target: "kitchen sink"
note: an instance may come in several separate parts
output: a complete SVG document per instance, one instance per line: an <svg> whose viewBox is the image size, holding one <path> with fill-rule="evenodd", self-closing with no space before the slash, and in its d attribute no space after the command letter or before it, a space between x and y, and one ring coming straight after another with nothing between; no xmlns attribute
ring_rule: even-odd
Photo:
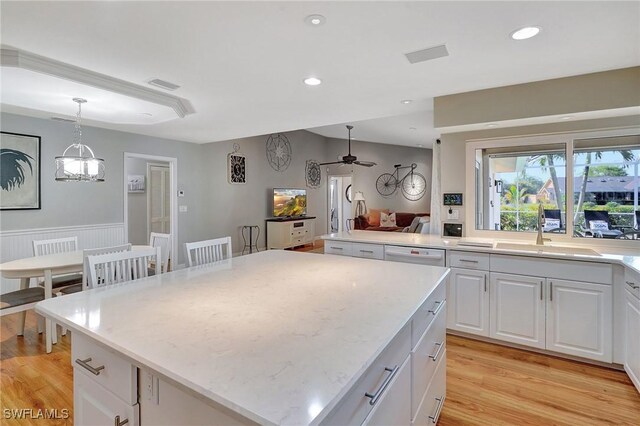
<svg viewBox="0 0 640 426"><path fill-rule="evenodd" d="M505 243L499 242L495 244L495 249L496 249L541 253L552 253L572 255L600 256L600 254L593 250L588 248L565 246L544 245L542 246L534 244L518 243Z"/></svg>

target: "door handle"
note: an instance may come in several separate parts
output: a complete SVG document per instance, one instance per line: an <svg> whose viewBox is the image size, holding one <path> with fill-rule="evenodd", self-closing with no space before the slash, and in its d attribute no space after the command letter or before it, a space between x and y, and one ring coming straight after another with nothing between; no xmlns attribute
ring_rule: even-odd
<svg viewBox="0 0 640 426"><path fill-rule="evenodd" d="M549 282L550 286L550 292L549 290L550 294L550 301L553 301L553 285L552 281Z"/></svg>
<svg viewBox="0 0 640 426"><path fill-rule="evenodd" d="M75 361L76 363L92 373L93 374L97 376L105 367L104 365L98 367L94 367L88 364L93 359L90 357L88 358L83 360L77 359Z"/></svg>
<svg viewBox="0 0 640 426"><path fill-rule="evenodd" d="M440 353L444 347L444 342L434 344L439 347L438 348L435 353L436 354L430 355L429 354L429 358L436 362L440 354Z"/></svg>

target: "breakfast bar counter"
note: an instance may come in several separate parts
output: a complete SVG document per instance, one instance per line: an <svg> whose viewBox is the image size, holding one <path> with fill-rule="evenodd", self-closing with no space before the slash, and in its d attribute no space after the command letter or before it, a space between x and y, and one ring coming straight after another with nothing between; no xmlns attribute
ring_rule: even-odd
<svg viewBox="0 0 640 426"><path fill-rule="evenodd" d="M130 424L165 423L198 424L198 410L211 419L219 414L223 422L274 424L362 423L371 416L400 415L409 422L421 414L425 423L444 403L444 358L440 360L442 376L440 394L426 404L427 372L421 378L425 385L414 384L410 377L410 352L417 351L429 336L429 322L444 317L444 283L449 269L282 251L266 251L201 267L188 268L104 289L91 290L38 303L36 311L71 330L74 368L76 425L88 420L79 416L91 412L91 386L115 393L125 412L108 411L120 421L130 415ZM444 321L438 343L423 345L429 368L444 356ZM393 407L392 388L408 389L395 398L404 407L381 413L386 400ZM421 386L419 394L411 394L410 387ZM187 416L172 420L172 412Z"/></svg>

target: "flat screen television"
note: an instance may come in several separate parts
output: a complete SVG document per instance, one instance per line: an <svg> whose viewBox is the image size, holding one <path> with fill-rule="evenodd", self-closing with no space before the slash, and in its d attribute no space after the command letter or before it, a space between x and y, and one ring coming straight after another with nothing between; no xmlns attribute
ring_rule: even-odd
<svg viewBox="0 0 640 426"><path fill-rule="evenodd" d="M305 189L285 188L274 188L273 193L273 217L293 217L306 215L307 209L307 198Z"/></svg>

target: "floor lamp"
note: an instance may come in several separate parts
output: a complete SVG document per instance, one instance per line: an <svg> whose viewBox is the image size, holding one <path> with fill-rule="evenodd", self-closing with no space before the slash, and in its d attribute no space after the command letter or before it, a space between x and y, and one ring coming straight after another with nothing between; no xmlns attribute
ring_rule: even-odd
<svg viewBox="0 0 640 426"><path fill-rule="evenodd" d="M366 205L364 196L362 192L361 191L357 191L354 196L354 200L356 203L355 213L354 217L357 217L366 213Z"/></svg>

